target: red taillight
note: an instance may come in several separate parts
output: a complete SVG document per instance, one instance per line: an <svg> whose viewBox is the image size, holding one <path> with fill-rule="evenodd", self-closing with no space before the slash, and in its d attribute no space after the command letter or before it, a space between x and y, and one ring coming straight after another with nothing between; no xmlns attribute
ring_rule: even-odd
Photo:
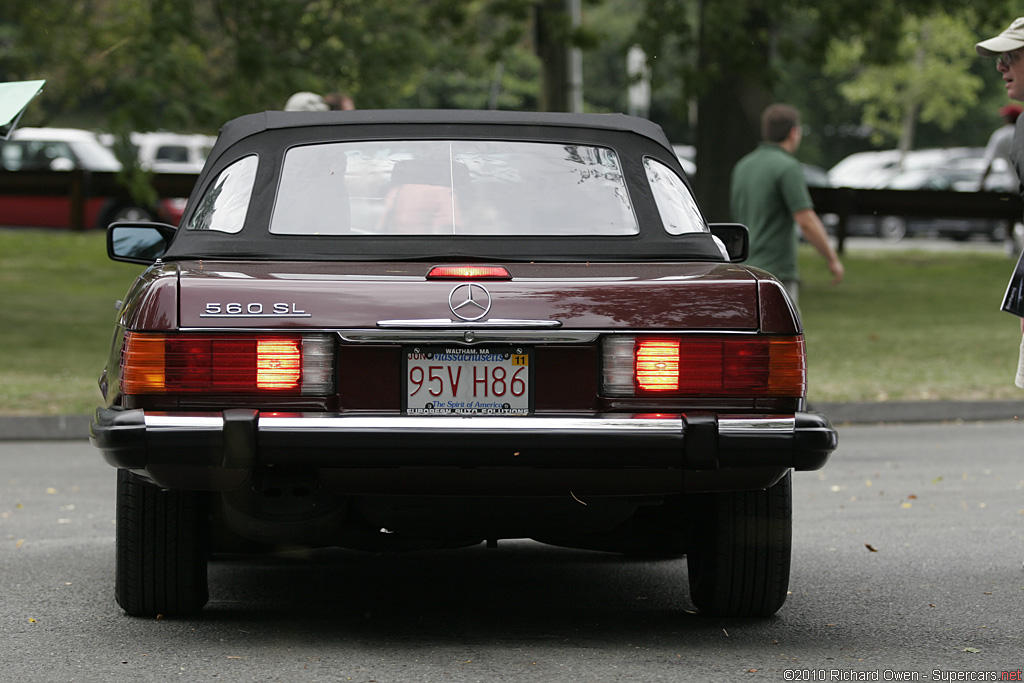
<svg viewBox="0 0 1024 683"><path fill-rule="evenodd" d="M329 393L333 385L333 356L330 336L324 335L266 335L146 334L128 332L125 338L121 356L121 387L124 394L180 394L213 393L227 394L273 392L291 395L323 395Z"/></svg>
<svg viewBox="0 0 1024 683"><path fill-rule="evenodd" d="M511 275L505 266L476 265L448 265L446 266L433 266L427 274L427 279L499 279L506 280L511 279Z"/></svg>
<svg viewBox="0 0 1024 683"><path fill-rule="evenodd" d="M765 397L802 397L806 391L805 349L802 337L621 336L607 339L604 345L604 366L605 394L612 396Z"/></svg>
<svg viewBox="0 0 1024 683"><path fill-rule="evenodd" d="M635 353L635 377L637 385L644 391L674 391L679 389L679 340L667 339L644 339L638 344Z"/></svg>
<svg viewBox="0 0 1024 683"><path fill-rule="evenodd" d="M297 340L262 340L257 343L257 365L256 384L259 389L292 389L300 385L301 379L301 346Z"/></svg>

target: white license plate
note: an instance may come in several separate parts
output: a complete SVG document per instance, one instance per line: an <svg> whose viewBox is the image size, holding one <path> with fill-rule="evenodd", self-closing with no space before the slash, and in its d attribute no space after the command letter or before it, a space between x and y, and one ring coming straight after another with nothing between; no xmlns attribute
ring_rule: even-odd
<svg viewBox="0 0 1024 683"><path fill-rule="evenodd" d="M406 347L404 351L405 381L405 410L407 414L424 415L529 415L532 404L531 354L529 349L512 347L463 348L453 347Z"/></svg>

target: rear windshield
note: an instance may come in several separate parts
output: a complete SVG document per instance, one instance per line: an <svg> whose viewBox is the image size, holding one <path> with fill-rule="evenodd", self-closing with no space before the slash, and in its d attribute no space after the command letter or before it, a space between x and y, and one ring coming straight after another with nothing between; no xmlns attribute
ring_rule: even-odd
<svg viewBox="0 0 1024 683"><path fill-rule="evenodd" d="M334 234L371 235L486 235L519 236L633 235L640 231L616 152L610 149L584 145L504 141L422 140L352 142L309 145L289 149L285 157L270 227L271 233L299 235Z"/></svg>

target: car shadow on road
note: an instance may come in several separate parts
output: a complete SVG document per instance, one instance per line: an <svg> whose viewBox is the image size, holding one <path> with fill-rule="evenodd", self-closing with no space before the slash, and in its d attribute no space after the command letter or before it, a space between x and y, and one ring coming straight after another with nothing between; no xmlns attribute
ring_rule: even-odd
<svg viewBox="0 0 1024 683"><path fill-rule="evenodd" d="M453 638L495 640L601 638L616 641L646 635L661 639L677 634L722 638L723 627L770 631L775 619L711 619L698 615L688 599L686 560L640 560L613 554L563 549L518 540L490 550L482 546L451 551L382 554L327 550L256 557L236 557L210 563L211 601L201 617L206 621L233 623L247 631L271 628L275 639L289 633L296 639L351 639L383 643L400 639L449 641Z"/></svg>

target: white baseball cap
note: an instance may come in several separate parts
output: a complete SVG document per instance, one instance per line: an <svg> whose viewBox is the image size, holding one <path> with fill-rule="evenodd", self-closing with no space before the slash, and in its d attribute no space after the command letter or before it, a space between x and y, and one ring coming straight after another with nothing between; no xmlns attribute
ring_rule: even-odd
<svg viewBox="0 0 1024 683"><path fill-rule="evenodd" d="M989 57L996 57L1003 53L1024 47L1024 16L1014 20L1009 27L996 37L977 43L975 47L979 55Z"/></svg>
<svg viewBox="0 0 1024 683"><path fill-rule="evenodd" d="M299 92L292 95L286 103L284 111L327 111L329 108L320 95L310 92Z"/></svg>

